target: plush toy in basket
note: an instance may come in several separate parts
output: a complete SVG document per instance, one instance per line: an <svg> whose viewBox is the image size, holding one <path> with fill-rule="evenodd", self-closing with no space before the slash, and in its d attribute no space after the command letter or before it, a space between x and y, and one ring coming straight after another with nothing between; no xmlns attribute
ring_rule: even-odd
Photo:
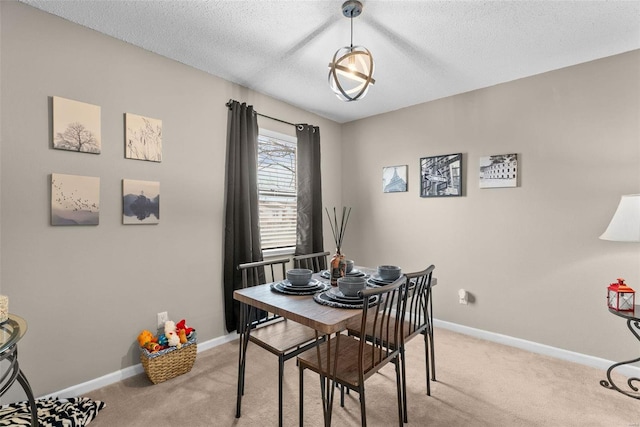
<svg viewBox="0 0 640 427"><path fill-rule="evenodd" d="M154 336L149 330L143 330L138 336L138 342L140 346L140 360L149 379L155 384L165 381L190 371L194 363L197 351L197 342L195 329L188 327L184 319L176 324L172 321L165 322L164 333Z"/></svg>

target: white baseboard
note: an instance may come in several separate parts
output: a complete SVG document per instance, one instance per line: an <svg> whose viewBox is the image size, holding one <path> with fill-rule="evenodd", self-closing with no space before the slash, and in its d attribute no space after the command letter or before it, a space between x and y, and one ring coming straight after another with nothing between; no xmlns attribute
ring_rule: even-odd
<svg viewBox="0 0 640 427"><path fill-rule="evenodd" d="M509 336L478 329L445 321L434 319L434 326L482 339L522 349L528 351L600 369L606 371L613 361L603 359L554 347ZM86 393L112 384L130 377L144 373L144 369L140 363L123 369L86 382L59 391L42 397L47 398L53 397L66 398L81 396ZM238 338L236 332L200 343L198 343L198 352L202 352L234 340ZM640 377L640 367L627 365L619 367L616 371L628 377Z"/></svg>
<svg viewBox="0 0 640 427"><path fill-rule="evenodd" d="M42 397L43 398L68 398L80 396L89 392L112 384L123 380L130 377L144 373L144 367L140 364L134 365L89 381L76 385ZM238 338L238 334L234 332L226 335L203 342L198 342L198 347L197 352L199 353L234 340Z"/></svg>
<svg viewBox="0 0 640 427"><path fill-rule="evenodd" d="M445 321L434 319L434 326L463 334L513 347L519 348L527 351L548 356L604 370L605 371L615 362L608 360L546 345L509 336L478 329ZM640 377L640 367L626 365L617 368L615 371L628 377ZM604 373L603 371L603 379L606 379Z"/></svg>

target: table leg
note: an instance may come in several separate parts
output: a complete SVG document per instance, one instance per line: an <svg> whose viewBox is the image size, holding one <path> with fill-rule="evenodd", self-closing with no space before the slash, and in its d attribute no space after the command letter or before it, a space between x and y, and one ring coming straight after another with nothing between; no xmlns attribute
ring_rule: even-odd
<svg viewBox="0 0 640 427"><path fill-rule="evenodd" d="M435 357L434 342L433 319L432 289L430 285L428 293L429 303L429 314L428 312L429 320L429 324L428 329L430 349L430 359L432 379L434 381L438 381L436 380ZM428 394L430 396L430 389Z"/></svg>
<svg viewBox="0 0 640 427"><path fill-rule="evenodd" d="M249 340L251 309L244 304L240 303L240 319L239 326L240 330L239 347L238 370L237 399L236 418L240 418L241 414L241 402L244 391L246 360L246 353Z"/></svg>
<svg viewBox="0 0 640 427"><path fill-rule="evenodd" d="M22 387L27 397L30 406L31 420L31 425L36 427L39 425L35 400L31 387L26 377L19 367L17 346L14 346L4 352L0 358L0 361L5 360L9 361L9 365L4 373L0 378L0 396L6 393L13 383L17 380Z"/></svg>
<svg viewBox="0 0 640 427"><path fill-rule="evenodd" d="M0 361L5 360L9 361L9 365L5 371L0 378L0 384L3 384L0 388L0 396L4 395L11 386L15 381L19 374L19 368L17 363L16 348L14 347L0 357Z"/></svg>
<svg viewBox="0 0 640 427"><path fill-rule="evenodd" d="M26 394L29 402L32 422L32 426L37 427L39 426L39 424L37 412L37 408L34 396L32 390L28 381L26 377L20 369L17 378L17 380L21 385Z"/></svg>
<svg viewBox="0 0 640 427"><path fill-rule="evenodd" d="M316 346L318 362L321 392L323 404L323 414L325 427L329 427L331 425L332 409L336 385L336 378L339 344L340 333L336 333L335 350L331 352L331 340L329 335L325 335L327 356L327 370L323 368L322 360L320 352L320 346ZM316 330L316 342L319 338L319 334ZM333 359L333 365L332 362L332 354L337 355ZM322 372L327 372L329 375L323 375Z"/></svg>
<svg viewBox="0 0 640 427"><path fill-rule="evenodd" d="M601 380L600 384L604 387L615 390L621 393L636 399L640 399L640 395L639 388L632 383L636 382L640 382L640 378L632 377L627 380L627 384L631 391L622 389L616 385L611 376L611 372L616 368L623 365L636 363L640 361L640 357L632 360L615 363L609 367L606 374L608 380ZM627 322L627 326L634 336L640 341L640 335L637 330L640 330L640 322L636 320L630 319Z"/></svg>

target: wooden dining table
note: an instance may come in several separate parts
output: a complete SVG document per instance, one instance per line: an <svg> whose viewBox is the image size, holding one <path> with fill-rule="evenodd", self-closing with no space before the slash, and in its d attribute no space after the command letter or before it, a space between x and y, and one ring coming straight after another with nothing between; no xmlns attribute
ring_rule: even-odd
<svg viewBox="0 0 640 427"><path fill-rule="evenodd" d="M362 312L357 309L343 309L322 305L314 301L313 295L292 295L275 292L271 290L271 284L265 284L234 291L234 299L240 302L302 324L316 330L325 335L332 334L344 330L348 321ZM314 278L324 281L329 282L319 276Z"/></svg>
<svg viewBox="0 0 640 427"><path fill-rule="evenodd" d="M307 326L317 331L317 337L318 343L322 337L328 340L332 334L336 334L347 329L347 323L352 319L362 314L362 309L352 309L338 308L320 304L314 301L313 295L291 295L272 291L270 283L234 290L234 299L249 306L266 311ZM329 409L333 403L334 385L331 378L327 377L321 383L325 385L322 389L323 407L325 426L330 426L331 420ZM337 352L338 348L332 349L328 344L326 361L331 365L331 351ZM364 267L355 267L369 276L377 270ZM325 283L331 282L319 273L315 273L312 277ZM333 369L327 372L335 373L336 367L334 363Z"/></svg>
<svg viewBox="0 0 640 427"><path fill-rule="evenodd" d="M362 313L362 309L350 309L338 308L322 305L314 301L313 295L292 295L275 292L271 290L271 282L234 291L234 299L249 306L269 312L287 319L305 325L317 331L317 341L320 342L323 338L328 340L332 334L335 334L347 329L347 323ZM326 377L322 383L326 385L322 389L323 407L325 426L329 426L331 422L329 409L333 403L334 385L330 377ZM327 284L331 281L316 273L312 277ZM331 347L327 345L327 361L331 365ZM369 274L369 269L360 268ZM332 371L335 372L335 363Z"/></svg>

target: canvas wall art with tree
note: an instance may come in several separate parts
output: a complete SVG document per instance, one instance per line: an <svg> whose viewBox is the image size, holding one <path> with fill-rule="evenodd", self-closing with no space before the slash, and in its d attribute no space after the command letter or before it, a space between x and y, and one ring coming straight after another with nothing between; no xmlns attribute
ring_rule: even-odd
<svg viewBox="0 0 640 427"><path fill-rule="evenodd" d="M125 158L150 161L158 162L162 162L162 121L160 120L129 113L125 113L125 125L126 129L125 136Z"/></svg>
<svg viewBox="0 0 640 427"><path fill-rule="evenodd" d="M58 149L88 153L95 154L100 154L101 150L101 110L100 106L90 104L54 96L53 101L53 148Z"/></svg>

